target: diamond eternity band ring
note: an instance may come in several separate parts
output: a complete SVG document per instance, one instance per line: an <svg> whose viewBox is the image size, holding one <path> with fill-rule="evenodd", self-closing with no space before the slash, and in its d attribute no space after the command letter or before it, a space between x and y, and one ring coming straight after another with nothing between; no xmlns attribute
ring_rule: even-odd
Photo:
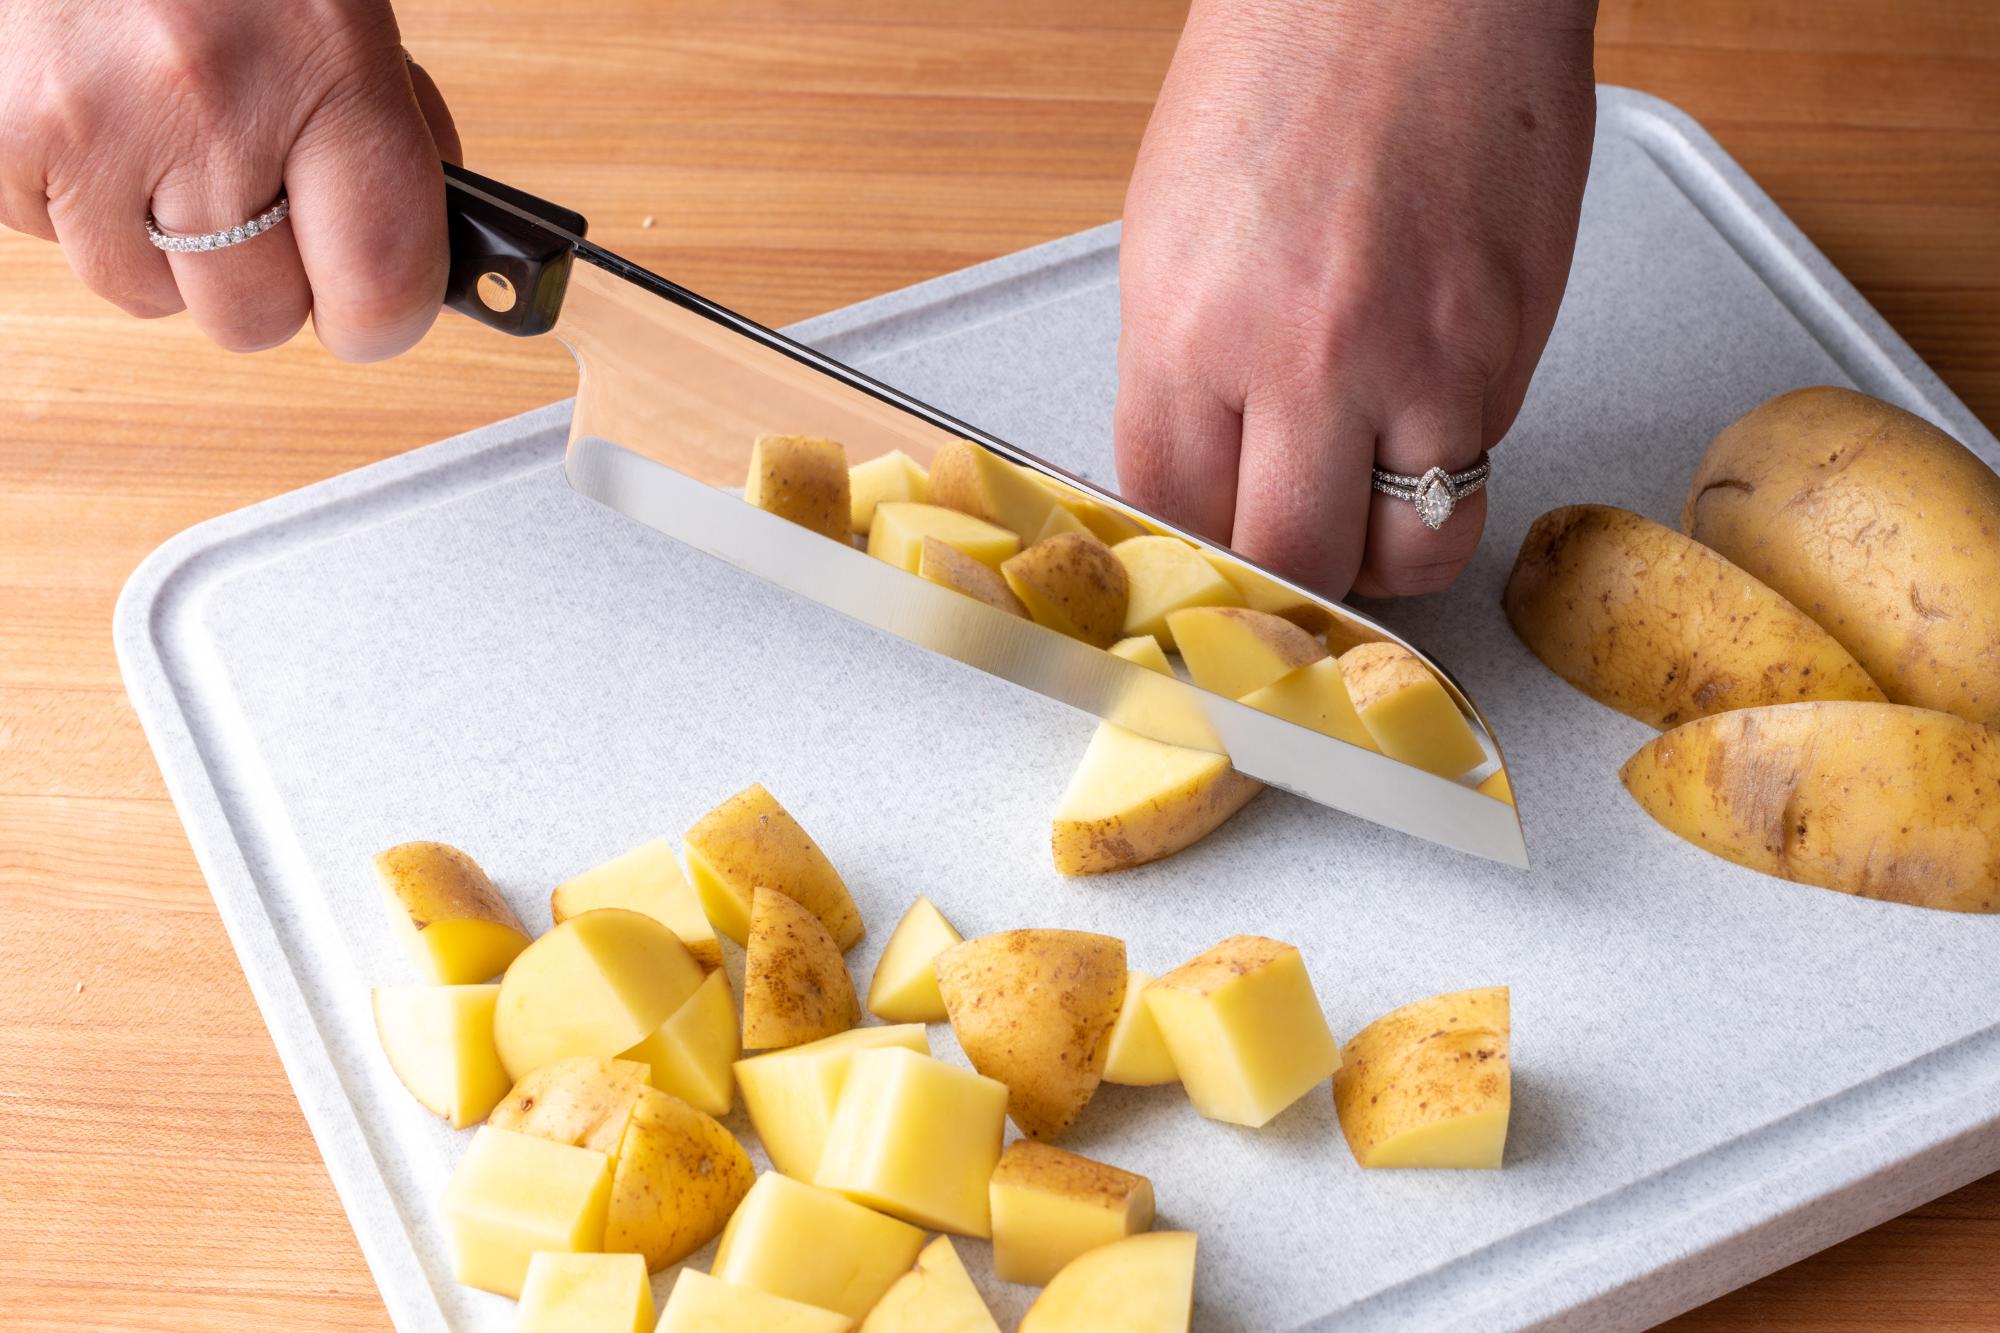
<svg viewBox="0 0 2000 1333"><path fill-rule="evenodd" d="M1433 467L1420 475L1395 474L1376 468L1372 472L1372 489L1398 499L1409 501L1414 505L1422 522L1431 530L1439 530L1448 519L1459 501L1475 493L1485 485L1491 470L1489 454L1483 450L1472 466L1456 473L1448 473L1439 467Z"/></svg>
<svg viewBox="0 0 2000 1333"><path fill-rule="evenodd" d="M239 245L275 227L289 215L289 199L282 191L272 205L254 218L236 226L198 235L177 235L163 232L149 213L145 223L148 237L153 246L162 251L172 253L190 253L217 250Z"/></svg>

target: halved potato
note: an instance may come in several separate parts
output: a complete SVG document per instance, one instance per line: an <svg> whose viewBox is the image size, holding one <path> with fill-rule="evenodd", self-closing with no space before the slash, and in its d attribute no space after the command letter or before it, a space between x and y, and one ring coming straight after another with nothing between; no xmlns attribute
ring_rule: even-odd
<svg viewBox="0 0 2000 1333"><path fill-rule="evenodd" d="M655 1273L691 1254L719 1234L752 1185L756 1174L741 1144L719 1122L677 1098L645 1087L633 1108L618 1150L604 1232L604 1249L611 1251L643 1254L648 1270Z"/></svg>
<svg viewBox="0 0 2000 1333"><path fill-rule="evenodd" d="M1028 611L999 572L946 542L928 536L923 542L918 571L920 577L974 598L1004 612L1026 618Z"/></svg>
<svg viewBox="0 0 2000 1333"><path fill-rule="evenodd" d="M1504 986L1447 994L1406 1005L1376 1020L1349 1042L1333 1084L1334 1105L1351 1152L1359 1166L1497 1169L1501 1167L1511 1102L1509 990Z"/></svg>
<svg viewBox="0 0 2000 1333"><path fill-rule="evenodd" d="M1186 1333L1190 1325L1197 1242L1195 1232L1144 1232L1083 1253L1057 1274L1030 1308L1019 1327L1019 1333L1101 1333L1115 1328L1120 1333Z"/></svg>
<svg viewBox="0 0 2000 1333"><path fill-rule="evenodd" d="M1262 790L1261 784L1236 772L1220 754L1165 744L1105 722L1098 727L1063 796L1052 823L1051 846L1055 868L1064 875L1095 874L1139 865L1177 853L1208 835Z"/></svg>
<svg viewBox="0 0 2000 1333"><path fill-rule="evenodd" d="M747 942L752 891L761 886L795 898L817 916L843 952L862 937L863 922L839 873L805 829L761 784L753 784L709 812L688 831L683 842L690 874L708 917L718 930L740 944Z"/></svg>
<svg viewBox="0 0 2000 1333"><path fill-rule="evenodd" d="M420 1104L461 1129L483 1120L506 1094L510 1083L493 1043L493 1020L499 989L497 984L482 985L389 987L373 990L372 1001L378 1035L391 1067Z"/></svg>
<svg viewBox="0 0 2000 1333"><path fill-rule="evenodd" d="M1170 612L1167 623L1195 685L1235 700L1273 683L1295 669L1328 655L1326 647L1311 635L1282 617L1238 607L1202 606Z"/></svg>
<svg viewBox="0 0 2000 1333"><path fill-rule="evenodd" d="M1010 530L950 508L928 503L884 501L878 504L869 534L867 553L914 574L919 570L923 545L926 538L939 540L994 568L1021 548L1021 539Z"/></svg>
<svg viewBox="0 0 2000 1333"><path fill-rule="evenodd" d="M787 894L759 886L754 895L745 966L743 1013L743 1047L751 1049L793 1046L823 1038L853 1027L860 1017L859 1003L838 946L817 917Z"/></svg>
<svg viewBox="0 0 2000 1333"><path fill-rule="evenodd" d="M1415 655L1396 643L1378 642L1355 646L1337 659L1351 699L1360 718L1382 754L1447 778L1458 778L1485 761L1485 752L1461 711L1436 678Z"/></svg>
<svg viewBox="0 0 2000 1333"><path fill-rule="evenodd" d="M919 896L908 909L893 932L876 967L866 1005L871 1012L892 1023L947 1021L947 1015L939 989L934 964L937 955L962 941L962 936L927 898Z"/></svg>
<svg viewBox="0 0 2000 1333"><path fill-rule="evenodd" d="M577 916L553 928L517 957L502 980L495 1013L495 1046L509 1075L517 1080L546 1064L572 1056L612 1056L626 1050L656 1028L698 988L706 974L675 934L651 917L620 909L602 909Z"/></svg>
<svg viewBox="0 0 2000 1333"><path fill-rule="evenodd" d="M478 864L468 854L441 842L418 841L401 844L377 854L373 864L388 910L409 955L424 980L441 985L481 984L503 971L530 941L517 916Z"/></svg>
<svg viewBox="0 0 2000 1333"><path fill-rule="evenodd" d="M1091 535L1065 532L1039 542L1004 561L1000 570L1008 585L1037 623L1106 649L1119 638L1125 617L1129 583L1124 568L1106 545Z"/></svg>
<svg viewBox="0 0 2000 1333"><path fill-rule="evenodd" d="M1164 648L1175 647L1167 619L1171 612L1194 606L1237 606L1243 602L1235 587L1208 563L1199 549L1173 536L1137 536L1120 543L1111 550L1127 571L1131 589L1123 631L1126 636L1151 636Z"/></svg>
<svg viewBox="0 0 2000 1333"><path fill-rule="evenodd" d="M893 450L878 457L853 466L849 471L850 507L850 533L863 536L869 532L877 505L883 501L924 502L927 494L927 474L924 468L900 450Z"/></svg>
<svg viewBox="0 0 2000 1333"><path fill-rule="evenodd" d="M721 954L715 931L665 838L655 838L624 854L580 874L558 886L551 895L551 913L556 924L587 911L611 906L641 912L663 923L677 935L704 968L712 970L721 966Z"/></svg>
<svg viewBox="0 0 2000 1333"><path fill-rule="evenodd" d="M637 1062L599 1057L570 1057L541 1066L526 1074L492 1110L487 1122L497 1127L616 1156L633 1108L647 1090L647 1069Z"/></svg>

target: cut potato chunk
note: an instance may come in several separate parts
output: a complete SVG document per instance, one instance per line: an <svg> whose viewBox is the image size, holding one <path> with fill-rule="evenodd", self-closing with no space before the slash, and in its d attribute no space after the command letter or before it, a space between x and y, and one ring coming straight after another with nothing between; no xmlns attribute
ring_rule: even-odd
<svg viewBox="0 0 2000 1333"><path fill-rule="evenodd" d="M1000 573L957 548L935 538L925 537L923 541L918 573L920 577L971 597L1006 613L1026 618L1028 611Z"/></svg>
<svg viewBox="0 0 2000 1333"><path fill-rule="evenodd" d="M718 970L710 972L700 987L660 1027L625 1053L623 1058L647 1065L652 1086L683 1100L709 1115L726 1116L734 1101L733 1065L741 1054L740 1029L726 974Z"/></svg>
<svg viewBox="0 0 2000 1333"><path fill-rule="evenodd" d="M1676 835L1716 855L1767 874L1855 895L1953 911L2000 912L2000 731L1944 713L1890 704L1819 702L1731 712L1687 723L1648 742L1621 769L1620 777L1640 807Z"/></svg>
<svg viewBox="0 0 2000 1333"><path fill-rule="evenodd" d="M760 1176L725 1228L711 1271L713 1275L859 1320L912 1265L925 1239L922 1230L857 1204L834 1192L768 1172Z"/></svg>
<svg viewBox="0 0 2000 1333"><path fill-rule="evenodd" d="M511 1085L493 1043L493 1021L499 990L498 984L390 987L373 990L372 1003L378 1035L391 1067L412 1095L424 1106L460 1130L485 1119Z"/></svg>
<svg viewBox="0 0 2000 1333"><path fill-rule="evenodd" d="M373 865L393 923L422 979L438 985L480 984L503 972L530 941L516 915L477 863L461 850L442 843L418 841L401 844L377 854Z"/></svg>
<svg viewBox="0 0 2000 1333"><path fill-rule="evenodd" d="M1480 793L1511 805L1515 804L1511 783L1507 770L1503 768L1497 770L1479 783L1476 788Z"/></svg>
<svg viewBox="0 0 2000 1333"><path fill-rule="evenodd" d="M910 1024L852 1029L817 1042L739 1061L734 1068L748 1115L775 1169L801 1181L813 1179L854 1053L894 1045L928 1056L931 1050L922 1024Z"/></svg>
<svg viewBox="0 0 2000 1333"><path fill-rule="evenodd" d="M1154 1216L1153 1186L1145 1177L1045 1144L1019 1139L1009 1147L990 1177L995 1272L1003 1280L1037 1286L1047 1285L1059 1271L1084 1252L1151 1228Z"/></svg>
<svg viewBox="0 0 2000 1333"><path fill-rule="evenodd" d="M540 1066L523 1077L493 1110L488 1122L495 1127L616 1156L634 1106L646 1090L647 1068L634 1062L596 1057L571 1057Z"/></svg>
<svg viewBox="0 0 2000 1333"><path fill-rule="evenodd" d="M1486 760L1485 752L1459 708L1428 668L1413 653L1397 644L1380 642L1354 646L1338 660L1356 711L1381 752L1391 758L1447 778L1457 778Z"/></svg>
<svg viewBox="0 0 2000 1333"><path fill-rule="evenodd" d="M962 936L926 897L919 897L905 913L886 945L871 982L867 1005L871 1012L892 1023L921 1023L944 1022L948 1018L938 985L934 964L937 955L962 941Z"/></svg>
<svg viewBox="0 0 2000 1333"><path fill-rule="evenodd" d="M1285 674L1272 683L1241 698L1243 704L1373 752L1379 747L1362 722L1351 698L1338 660L1325 657Z"/></svg>
<svg viewBox="0 0 2000 1333"><path fill-rule="evenodd" d="M1001 563L1021 549L1021 539L1010 530L953 509L933 504L909 502L885 502L878 504L867 542L867 553L914 574L920 570L923 543L927 539L939 540L997 570Z"/></svg>
<svg viewBox="0 0 2000 1333"><path fill-rule="evenodd" d="M684 845L690 874L710 922L738 944L747 943L752 891L761 886L793 897L820 919L841 950L849 949L863 934L862 920L841 877L821 849L800 824L761 784L752 784L708 813L687 832Z"/></svg>
<svg viewBox="0 0 2000 1333"><path fill-rule="evenodd" d="M1032 545L1064 533L1074 533L1097 537L1095 533L1074 513L1059 503L1052 508L1040 529L1028 544Z"/></svg>
<svg viewBox="0 0 2000 1333"><path fill-rule="evenodd" d="M603 908L621 908L649 915L671 929L705 970L712 970L721 966L721 954L715 931L666 840L655 838L626 853L566 881L551 894L551 915L557 924L587 911Z"/></svg>
<svg viewBox="0 0 2000 1333"><path fill-rule="evenodd" d="M1167 617L1174 611L1197 606L1238 606L1242 601L1234 586L1211 566L1199 549L1173 536L1136 536L1119 543L1112 551L1127 572L1131 588L1123 631L1126 636L1151 636L1165 649L1175 647Z"/></svg>
<svg viewBox="0 0 2000 1333"><path fill-rule="evenodd" d="M621 909L599 909L571 918L538 939L513 962L502 981L495 1015L495 1043L505 1069L517 1081L540 1066L571 1056L617 1056L656 1028L699 987L705 974L678 937L652 917Z"/></svg>
<svg viewBox="0 0 2000 1333"><path fill-rule="evenodd" d="M606 1154L490 1126L480 1127L450 1179L441 1206L457 1282L513 1298L519 1297L532 1254L542 1251L591 1252L601 1250L611 1182L611 1163Z"/></svg>
<svg viewBox="0 0 2000 1333"><path fill-rule="evenodd" d="M1237 594L1236 604L1287 619L1311 634L1325 634L1334 624L1334 618L1327 608L1311 598L1288 588L1231 556L1212 551L1203 551L1204 557L1215 570L1231 583Z"/></svg>
<svg viewBox="0 0 2000 1333"><path fill-rule="evenodd" d="M1036 622L1099 647L1108 647L1119 638L1125 618L1129 584L1124 568L1104 543L1086 533L1062 533L1039 542L1002 563L1001 572L1007 584Z"/></svg>
<svg viewBox="0 0 2000 1333"><path fill-rule="evenodd" d="M818 1040L853 1027L860 1019L859 1002L839 948L816 916L788 895L761 886L755 890L745 965L743 1016L743 1047L750 1049L787 1047Z"/></svg>
<svg viewBox="0 0 2000 1333"><path fill-rule="evenodd" d="M1125 992L1125 945L1115 938L1080 931L1027 929L982 936L946 951L935 961L941 990L957 1039L975 1070L1008 1085L1008 1112L1025 1135L1051 1139L1066 1131L1093 1095L1102 1076L1106 1038Z"/></svg>
<svg viewBox="0 0 2000 1333"><path fill-rule="evenodd" d="M1154 981L1143 993L1195 1109L1206 1118L1260 1128L1341 1066L1341 1057L1296 946L1261 937L1236 935Z"/></svg>
<svg viewBox="0 0 2000 1333"><path fill-rule="evenodd" d="M1001 1333L994 1319L947 1236L934 1238L919 1254L915 1268L898 1279L862 1322L859 1333Z"/></svg>
<svg viewBox="0 0 2000 1333"><path fill-rule="evenodd" d="M1105 1082L1130 1086L1154 1086L1178 1082L1179 1076L1162 1036L1141 993L1154 978L1147 973L1129 969L1125 996L1109 1036L1103 1077Z"/></svg>
<svg viewBox="0 0 2000 1333"><path fill-rule="evenodd" d="M1271 684L1297 668L1327 656L1326 646L1291 622L1274 615L1237 607L1205 606L1173 611L1166 620L1195 685L1235 700Z"/></svg>
<svg viewBox="0 0 2000 1333"><path fill-rule="evenodd" d="M1064 875L1096 874L1143 864L1177 853L1215 830L1262 789L1261 784L1236 772L1222 755L1165 744L1105 722L1098 727L1063 796L1052 825L1051 844L1055 868Z"/></svg>
<svg viewBox="0 0 2000 1333"><path fill-rule="evenodd" d="M932 503L955 509L1016 533L1024 543L1039 534L1057 503L1055 496L1029 471L980 446L961 440L950 440L941 445L932 461L928 498Z"/></svg>
<svg viewBox="0 0 2000 1333"><path fill-rule="evenodd" d="M741 1144L719 1122L677 1098L647 1087L634 1105L618 1151L604 1231L604 1250L642 1254L648 1270L657 1272L692 1253L718 1234L751 1187L755 1172Z"/></svg>
<svg viewBox="0 0 2000 1333"><path fill-rule="evenodd" d="M1187 1333L1191 1319L1197 1240L1193 1232L1151 1232L1132 1236L1084 1253L1056 1275L1024 1317L1018 1333L1098 1333L1115 1328L1120 1333Z"/></svg>
<svg viewBox="0 0 2000 1333"><path fill-rule="evenodd" d="M1348 1044L1333 1084L1334 1105L1355 1162L1363 1167L1500 1168L1510 1111L1509 992L1504 986L1443 995L1404 1006L1372 1022Z"/></svg>
<svg viewBox="0 0 2000 1333"><path fill-rule="evenodd" d="M980 1237L991 1235L986 1184L1000 1155L1006 1116L1006 1085L897 1046L854 1053L813 1181L877 1210L927 1228Z"/></svg>
<svg viewBox="0 0 2000 1333"><path fill-rule="evenodd" d="M927 497L927 474L924 468L900 450L893 450L874 459L855 465L849 470L850 516L849 531L854 535L864 535L869 532L877 505L882 502L924 502Z"/></svg>
<svg viewBox="0 0 2000 1333"><path fill-rule="evenodd" d="M1175 674L1157 639L1151 635L1140 635L1122 639L1110 647L1109 651L1115 655L1163 675L1171 676Z"/></svg>
<svg viewBox="0 0 2000 1333"><path fill-rule="evenodd" d="M655 1333L800 1333L849 1333L855 1322L846 1316L687 1268L680 1271Z"/></svg>
<svg viewBox="0 0 2000 1333"><path fill-rule="evenodd" d="M851 509L849 474L845 450L838 442L816 437L764 435L755 439L743 497L749 503L844 544L848 540Z"/></svg>
<svg viewBox="0 0 2000 1333"><path fill-rule="evenodd" d="M654 1309L645 1262L632 1254L575 1254L544 1251L532 1255L513 1327L515 1333L653 1333Z"/></svg>

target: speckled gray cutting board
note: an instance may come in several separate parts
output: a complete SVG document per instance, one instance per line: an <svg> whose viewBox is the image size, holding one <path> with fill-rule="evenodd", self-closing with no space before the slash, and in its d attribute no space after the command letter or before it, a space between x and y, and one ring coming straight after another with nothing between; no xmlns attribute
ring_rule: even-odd
<svg viewBox="0 0 2000 1333"><path fill-rule="evenodd" d="M1345 1149L1323 1086L1258 1133L1198 1119L1176 1089L1103 1088L1067 1145L1151 1175L1165 1225L1200 1231L1200 1329L1636 1328L1696 1303L2000 1165L2000 922L1852 899L1739 870L1674 840L1631 804L1614 770L1650 732L1568 689L1513 640L1497 603L1510 558L1533 515L1564 501L1610 501L1673 522L1692 464L1718 427L1772 393L1811 382L1850 382L1933 418L1996 464L1996 443L1697 126L1663 103L1608 89L1569 296L1530 397L1497 462L1486 545L1453 591L1381 612L1449 664L1487 711L1513 763L1535 869L1526 875L1433 848L1273 791L1191 852L1133 873L1069 882L1050 869L1046 819L1092 726L1086 717L793 599L571 493L558 469L567 410L560 404L207 523L169 543L136 573L120 604L116 632L128 683L242 962L391 1311L403 1329L508 1327L510 1303L452 1284L435 1202L464 1143L405 1094L376 1048L368 988L413 979L370 881L369 854L404 838L443 838L476 854L532 928L546 927L551 885L652 835L676 835L719 799L755 779L780 794L843 869L872 929L849 961L864 985L891 924L915 894L930 894L967 935L1033 923L1109 931L1129 940L1133 965L1159 972L1230 932L1262 932L1300 943L1337 1035L1421 995L1503 981L1514 988L1515 1103L1504 1172L1360 1172ZM1112 482L1116 231L1106 227L802 325L806 340L1100 482ZM960 1246L1004 1323L1033 1295L992 1278L985 1244Z"/></svg>

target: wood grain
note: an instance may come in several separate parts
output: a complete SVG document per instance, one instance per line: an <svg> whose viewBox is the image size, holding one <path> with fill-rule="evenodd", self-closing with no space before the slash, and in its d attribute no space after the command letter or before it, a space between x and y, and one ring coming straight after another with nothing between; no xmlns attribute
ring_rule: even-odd
<svg viewBox="0 0 2000 1333"><path fill-rule="evenodd" d="M121 581L154 545L199 520L568 394L571 368L557 348L509 343L450 319L415 353L382 367L337 367L308 339L252 359L209 350L182 319L142 326L98 304L75 285L52 246L0 236L0 1068L0 1323L19 1328L384 1328L386 1318L119 684L107 627ZM1173 48L1183 6L1163 0L1015 0L976 6L921 0L598 0L588 24L544 0L406 0L405 36L451 97L475 165L583 209L600 240L776 325L1115 217L1151 98ZM1600 30L1600 78L1656 91L1700 117L1986 422L2000 424L2000 8L1981 0L1606 0ZM1996 1176L1681 1318L1680 1332L2000 1328L2000 1178Z"/></svg>

